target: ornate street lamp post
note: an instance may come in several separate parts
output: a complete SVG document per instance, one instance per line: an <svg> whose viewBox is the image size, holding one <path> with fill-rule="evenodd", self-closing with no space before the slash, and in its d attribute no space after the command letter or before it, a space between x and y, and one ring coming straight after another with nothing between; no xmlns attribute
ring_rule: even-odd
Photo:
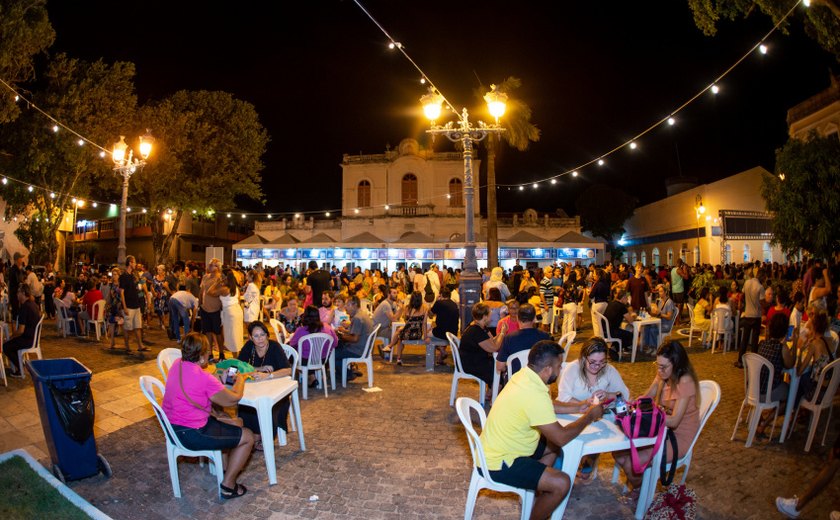
<svg viewBox="0 0 840 520"><path fill-rule="evenodd" d="M151 153L154 140L148 128L146 134L140 137L138 149L140 158L134 156L133 150L128 147L124 136L120 136L120 141L113 145L112 158L115 164L114 171L120 174L123 178L120 214L118 252L117 262L120 266L124 265L126 254L126 211L129 180L132 174L146 166L146 161Z"/></svg>
<svg viewBox="0 0 840 520"><path fill-rule="evenodd" d="M481 277L478 271L475 251L476 247L474 231L474 191L472 161L473 155L473 143L479 142L492 133L500 133L505 130L499 124L499 118L504 114L507 95L497 91L494 84L484 97L490 113L495 119L495 123L488 124L478 120L476 127L470 122L467 109L463 107L458 123L451 121L440 127L435 122L440 116L444 97L432 88L420 100L426 116L431 122L431 128L426 132L434 136L441 134L453 142L460 142L463 148L464 170L465 224L465 253L463 269L460 276L459 299L462 331L471 321L471 307L480 300L481 284Z"/></svg>

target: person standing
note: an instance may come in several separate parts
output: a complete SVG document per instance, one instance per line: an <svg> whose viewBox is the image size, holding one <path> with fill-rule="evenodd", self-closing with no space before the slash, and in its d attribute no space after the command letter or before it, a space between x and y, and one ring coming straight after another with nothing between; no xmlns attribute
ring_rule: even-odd
<svg viewBox="0 0 840 520"><path fill-rule="evenodd" d="M239 285L234 272L226 269L222 274L221 278L223 286L220 287L219 298L221 305L220 317L223 336L223 348L233 353L237 353L242 349L244 342L244 314L242 308L239 303Z"/></svg>
<svg viewBox="0 0 840 520"><path fill-rule="evenodd" d="M603 314L608 304L610 293L610 281L609 274L600 268L595 270L593 277L593 284L590 291L590 303L592 313L593 335L599 337L603 337L603 333L599 321L595 319L594 312Z"/></svg>
<svg viewBox="0 0 840 520"><path fill-rule="evenodd" d="M319 268L317 261L311 259L308 265L311 272L307 276L307 284L312 288L312 301L316 304L322 302L322 295L324 291L329 291L330 289L331 280L330 273L323 269Z"/></svg>
<svg viewBox="0 0 840 520"><path fill-rule="evenodd" d="M243 297L244 304L243 319L243 331L251 322L260 320L260 290L259 292L260 279L259 274L253 270L247 273L246 277L247 285Z"/></svg>
<svg viewBox="0 0 840 520"><path fill-rule="evenodd" d="M186 290L193 294L196 298L200 298L200 279L198 269L196 266L191 266L189 269L189 275L185 282Z"/></svg>
<svg viewBox="0 0 840 520"><path fill-rule="evenodd" d="M758 343L758 337L760 332L762 315L761 308L761 300L764 290L762 284L764 277L764 273L763 269L758 269L755 276L746 281L743 287L745 306L744 314L740 319L739 325L742 330L742 335L740 339L738 359L733 365L738 368L743 368L742 358L746 351L748 344L751 352L756 352Z"/></svg>
<svg viewBox="0 0 840 520"><path fill-rule="evenodd" d="M125 261L126 268L119 278L120 295L124 318L123 326L125 331L124 335L126 354L131 354L129 342L130 331L134 331L138 346L138 354L150 350L150 349L143 344L141 335L143 326L142 319L142 310L145 300L140 297L140 284L146 282L138 282L135 278L136 258L130 254Z"/></svg>
<svg viewBox="0 0 840 520"><path fill-rule="evenodd" d="M13 254L13 260L14 262L9 271L9 278L7 282L8 286L8 291L12 315L11 317L13 321L17 319L21 304L15 296L25 277L24 266L25 256L19 252Z"/></svg>
<svg viewBox="0 0 840 520"><path fill-rule="evenodd" d="M544 331L550 331L554 316L553 311L554 295L554 291L552 283L553 266L549 265L544 267L543 272L543 277L540 281L540 295L542 307L542 326ZM506 299L503 294L503 299ZM575 311L576 314L576 306Z"/></svg>
<svg viewBox="0 0 840 520"><path fill-rule="evenodd" d="M672 269L671 274L671 294L674 302L677 307L677 321L675 322L675 326L679 323L682 313L685 300L685 282L689 277L686 265L680 257L677 261L677 266Z"/></svg>
<svg viewBox="0 0 840 520"><path fill-rule="evenodd" d="M172 294L168 301L170 318L170 329L172 338L180 344L181 338L180 330L183 325L184 335L188 334L193 327L196 312L198 308L198 299L188 291L184 290L179 290Z"/></svg>
<svg viewBox="0 0 840 520"><path fill-rule="evenodd" d="M222 278L220 270L222 261L214 257L208 264L207 273L201 281L199 299L201 323L201 332L208 336L211 358L214 344L216 345L219 353L218 360L224 360L224 347L221 342L221 334L222 330L221 317L222 302L219 298L222 290L226 283Z"/></svg>

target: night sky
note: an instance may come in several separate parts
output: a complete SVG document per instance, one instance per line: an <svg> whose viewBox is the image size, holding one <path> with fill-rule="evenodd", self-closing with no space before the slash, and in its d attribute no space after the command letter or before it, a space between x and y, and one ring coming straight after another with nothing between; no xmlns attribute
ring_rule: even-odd
<svg viewBox="0 0 840 520"><path fill-rule="evenodd" d="M137 66L136 84L140 101L161 98L181 89L224 90L254 104L272 139L264 159L263 184L267 205L243 200L240 207L248 211L319 213L341 207L341 154L379 154L410 136L430 145L418 98L426 92L419 75L400 53L388 50L386 38L353 1L330 0L298 2L72 2L53 0L47 5L58 36L51 52L63 51L78 58L133 61ZM497 183L533 182L578 166L612 149L677 108L735 62L773 26L764 15L721 24L717 37L705 37L695 26L684 0L555 2L366 0L362 3L458 108L465 106L478 117L485 109L473 96L473 89L516 75L524 85L515 94L533 108L532 121L542 130L542 139L524 153L506 147L497 158ZM675 127L661 126L639 141L637 151L622 150L607 159L605 167L589 166L578 176L522 193L500 188L499 212L564 209L574 215L574 199L592 182L610 183L649 203L665 196L664 179L682 174L706 183L760 165L772 171L775 151L787 140L786 110L829 86L829 70L838 71L837 61L805 36L796 18L787 35L776 33L768 41L768 55L752 54L722 82L720 95L705 94L678 115ZM436 140L435 150L452 150L445 138Z"/></svg>

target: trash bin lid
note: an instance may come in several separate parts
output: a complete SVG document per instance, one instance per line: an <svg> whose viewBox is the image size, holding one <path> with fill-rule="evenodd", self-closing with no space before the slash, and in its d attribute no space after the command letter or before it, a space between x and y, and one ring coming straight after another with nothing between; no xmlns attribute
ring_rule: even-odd
<svg viewBox="0 0 840 520"><path fill-rule="evenodd" d="M33 378L45 381L52 381L82 378L90 378L92 373L90 370L74 358L58 358L54 359L49 359L33 360L29 361L30 370L32 374Z"/></svg>

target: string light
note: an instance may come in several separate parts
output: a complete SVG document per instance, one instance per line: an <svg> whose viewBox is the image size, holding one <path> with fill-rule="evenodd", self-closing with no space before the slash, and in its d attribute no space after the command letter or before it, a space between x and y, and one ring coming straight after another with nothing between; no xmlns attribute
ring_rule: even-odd
<svg viewBox="0 0 840 520"><path fill-rule="evenodd" d="M759 50L761 54L766 55L768 50L767 46L763 44L762 43L759 47Z"/></svg>
<svg viewBox="0 0 840 520"><path fill-rule="evenodd" d="M599 166L603 166L605 163L606 162L602 159L599 159L597 162L597 163Z"/></svg>
<svg viewBox="0 0 840 520"><path fill-rule="evenodd" d="M27 188L29 192L33 192L33 186L29 185L31 186L27 186L29 187Z"/></svg>
<svg viewBox="0 0 840 520"><path fill-rule="evenodd" d="M629 146L630 148L630 149L634 150L637 149L637 144L635 142L631 142Z"/></svg>
<svg viewBox="0 0 840 520"><path fill-rule="evenodd" d="M710 89L712 93L713 94L715 95L719 93L720 89L717 84L713 84Z"/></svg>
<svg viewBox="0 0 840 520"><path fill-rule="evenodd" d="M572 171L572 174L571 172L572 177L577 177L578 175L578 171L574 170L576 171Z"/></svg>
<svg viewBox="0 0 840 520"><path fill-rule="evenodd" d="M147 213L147 209L145 208L143 208L142 211L143 214L146 214Z"/></svg>
<svg viewBox="0 0 840 520"><path fill-rule="evenodd" d="M557 183L557 179L556 178L552 178L550 182L553 185Z"/></svg>
<svg viewBox="0 0 840 520"><path fill-rule="evenodd" d="M52 130L55 134L56 133L59 131L59 126L57 125L53 125Z"/></svg>
<svg viewBox="0 0 840 520"><path fill-rule="evenodd" d="M675 118L671 117L670 116L667 120L668 125L670 126L674 126L676 122Z"/></svg>
<svg viewBox="0 0 840 520"><path fill-rule="evenodd" d="M85 143L86 142L82 139L78 139L78 141L77 142L79 146L83 146Z"/></svg>
<svg viewBox="0 0 840 520"><path fill-rule="evenodd" d="M537 183L533 183L532 187L535 189L539 188L538 187L538 184Z"/></svg>

